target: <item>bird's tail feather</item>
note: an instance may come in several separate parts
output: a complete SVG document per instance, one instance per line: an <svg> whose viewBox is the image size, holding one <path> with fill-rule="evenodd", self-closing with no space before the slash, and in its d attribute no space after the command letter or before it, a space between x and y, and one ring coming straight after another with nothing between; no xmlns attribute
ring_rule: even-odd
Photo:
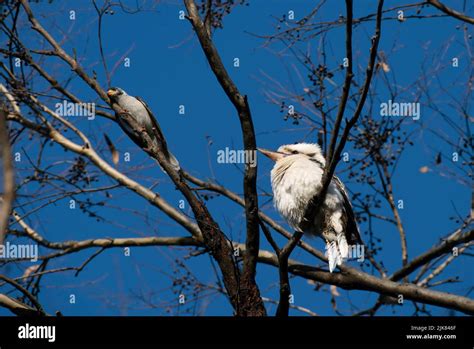
<svg viewBox="0 0 474 349"><path fill-rule="evenodd" d="M348 246L347 241L343 238L339 238L337 242L335 241L326 241L326 256L328 259L329 267L329 271L332 273L335 268L343 263L344 259L348 257Z"/></svg>
<svg viewBox="0 0 474 349"><path fill-rule="evenodd" d="M341 253L342 258L347 258L349 253L349 247L345 236L343 235L345 234L339 234L337 238L337 246L338 244L340 255Z"/></svg>
<svg viewBox="0 0 474 349"><path fill-rule="evenodd" d="M339 254L336 242L334 241L331 242L327 241L326 244L326 255L328 259L329 267L330 272L332 273L338 263L337 263L339 258Z"/></svg>

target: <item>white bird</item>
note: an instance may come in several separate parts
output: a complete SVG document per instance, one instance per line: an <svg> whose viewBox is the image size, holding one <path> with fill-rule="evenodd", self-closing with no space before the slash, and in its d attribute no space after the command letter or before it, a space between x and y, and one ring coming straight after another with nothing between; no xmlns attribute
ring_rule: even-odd
<svg viewBox="0 0 474 349"><path fill-rule="evenodd" d="M300 143L289 145L282 145L276 152L263 149L259 149L263 154L276 162L271 172L271 181L274 198L274 204L279 213L284 217L292 228L298 231L302 231L301 224L310 201L322 189L322 179L326 161L319 146L315 144ZM334 270L337 265L341 265L343 261L349 254L349 245L360 243L361 239L351 204L343 184L337 177L333 176L328 188L325 200L322 204L319 212L310 228L302 232L308 235L319 236L326 241L326 255L328 259L330 273Z"/></svg>
<svg viewBox="0 0 474 349"><path fill-rule="evenodd" d="M113 103L117 104L128 114L142 127L144 128L155 146L160 139L163 146L165 154L173 167L177 172L180 168L179 163L172 153L170 153L167 147L165 138L157 121L148 105L139 97L134 97L127 94L123 89L116 87L112 87L107 92L107 94ZM117 115L117 122L124 131L140 148L144 148L146 146L139 135L134 131L121 115Z"/></svg>

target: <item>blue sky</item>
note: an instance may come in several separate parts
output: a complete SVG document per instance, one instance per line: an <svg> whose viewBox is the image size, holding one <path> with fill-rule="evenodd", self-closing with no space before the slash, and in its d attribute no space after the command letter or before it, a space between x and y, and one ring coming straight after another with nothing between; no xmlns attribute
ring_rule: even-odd
<svg viewBox="0 0 474 349"><path fill-rule="evenodd" d="M111 83L145 99L157 116L173 152L186 170L203 178L214 177L237 193L241 193L241 166L216 164L217 151L226 147L240 149L242 144L238 117L213 75L189 23L177 17L183 6L179 1L165 1L151 10L128 15L121 11L105 16L103 26L104 48L109 67L113 67L125 53L132 65L128 68L119 63ZM304 71L292 55L278 56L273 52L281 47L277 44L266 48L262 39L250 34L272 34L277 18L293 10L297 19L308 13L314 1L295 1L273 0L269 1L251 1L250 6L238 7L224 21L224 29L215 33L214 40L224 63L241 92L248 95L259 146L270 148L299 141L316 141L316 132L309 133L307 124L292 125L264 95L266 76L271 76L286 86L295 85L300 94L304 87L295 76L294 68ZM175 268L175 259L189 253L188 249L147 248L132 248L131 256L125 257L122 249L111 249L100 255L76 278L72 272L47 276L43 279L40 300L48 312L59 310L66 315L166 315L165 309L152 307L139 300L138 294L148 295L156 307L165 302L176 303L176 296L171 290L170 276L184 274L182 268ZM407 131L418 131L413 145L405 150L393 180L396 197L405 200L401 216L407 232L409 256L414 257L438 242L439 238L457 227L448 217L456 215L455 207L463 216L470 210L470 188L434 172L420 173L420 167L431 164L435 153L428 149L428 145L449 155L452 150L429 134L419 132L420 125L411 121L402 126ZM98 222L68 207L68 199L62 200L30 216L28 222L51 241L74 240L96 237L161 236L184 235L185 231L132 192L122 189L110 190L114 198L97 211L106 221ZM463 93L463 88L454 84L463 77L468 61L462 45L463 33L458 21L448 18L384 22L380 50L390 52L393 46L398 47L388 59L399 86L408 86L418 78L425 58L424 47L430 53L440 51L446 41L454 40L444 57L448 61L454 56L461 56L459 71L446 69L437 78L455 95ZM31 5L41 22L58 41L67 33L64 49L71 54L74 47L89 74L94 70L101 85L106 88L106 80L99 58L96 14L90 2L56 1ZM143 184L150 185L158 180L157 191L173 205L178 206L181 197L152 160L124 136L120 128L110 120L98 118L94 121L74 120L98 146L104 149L103 132L112 138L120 152L129 151L133 157L132 165L121 162L117 167ZM221 198L209 200L209 208L223 229L234 239L243 239L245 228L242 208ZM310 309L321 315L334 315L327 288L316 291L306 280L293 279L292 286L296 304ZM399 236L394 226L376 224L377 236L383 240L380 258L391 273L401 266ZM465 296L471 286L474 276L468 258L461 257L447 269L444 277L459 275L465 282L436 288ZM374 22L369 22L357 27L354 33L355 66L365 67ZM339 290L338 308L349 315L353 304L362 309L372 306L377 297L373 293ZM333 30L327 35L329 67L336 68L344 56L344 31L342 27ZM212 283L215 279L208 255L203 255L186 260L186 265L202 283ZM263 296L278 299L276 268L259 266L257 277ZM226 299L221 295L199 302L196 309L207 315L230 315L231 308ZM272 164L265 159L259 159L259 190L271 193L269 175ZM80 264L94 251L88 250L52 262L49 268ZM333 20L345 12L341 1L326 5L318 16L322 20ZM68 86L84 100L97 102L96 97L77 77ZM437 114L422 106L422 122L449 133ZM63 82L70 71L50 57L47 66ZM357 1L354 18L376 11L373 2ZM46 151L49 160L75 157L54 145ZM22 151L20 145L31 155L37 151L36 143L25 140L16 145L15 151ZM38 37L29 37L30 29L19 30L24 40L39 48ZM413 313L414 307L408 303L395 309L396 314L408 315ZM441 108L450 112L448 99L435 89ZM264 207L265 212L286 225L268 202ZM301 253L291 256L310 264L319 262ZM366 191L343 175L342 179L350 189ZM17 164L19 179L28 172L28 163ZM376 98L388 100L386 89L381 85ZM18 267L9 267L8 273L13 276L22 274ZM433 307L433 315L447 315L447 310ZM363 80L362 69L355 69L357 83ZM133 211L145 212L151 217L148 222ZM114 184L101 175L97 184ZM76 21L69 20L69 10L76 10ZM393 308L385 307L379 314L390 315ZM76 294L76 304L69 304L69 294ZM240 68L232 67L235 56L240 59ZM169 314L177 315L183 311L174 306ZM314 54L319 42L316 38L310 49ZM179 105L185 105L185 115L178 115ZM318 240L309 240L320 249L324 245ZM33 87L40 89L45 86L38 80ZM391 214L385 204L380 213ZM270 248L262 236L262 249ZM268 201L268 197L261 197L260 206ZM401 1L390 1L389 6L396 6ZM139 171L129 169L143 163ZM95 194L90 200L103 200ZM276 307L269 305L268 309L272 314ZM417 92L413 89L406 92L406 96ZM430 8L422 13L437 13Z"/></svg>

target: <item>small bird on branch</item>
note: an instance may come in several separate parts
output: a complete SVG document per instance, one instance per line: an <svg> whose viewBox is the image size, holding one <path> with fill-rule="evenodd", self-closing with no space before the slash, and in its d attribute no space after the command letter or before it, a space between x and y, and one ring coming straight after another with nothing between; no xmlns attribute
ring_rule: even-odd
<svg viewBox="0 0 474 349"><path fill-rule="evenodd" d="M157 121L148 105L139 97L134 97L127 94L123 89L116 87L112 87L106 92L111 101L121 107L123 111L136 121L138 125L144 129L152 141L154 145L160 145L163 150L165 156L177 172L181 168L178 161L168 149L165 138ZM126 120L123 115L117 114L117 121L120 126L133 142L143 149L150 149L149 145L147 146L140 135L140 130L135 130Z"/></svg>
<svg viewBox="0 0 474 349"><path fill-rule="evenodd" d="M326 162L320 147L316 144L298 143L300 144L284 145L280 146L276 152L263 149L258 150L276 163L271 172L271 181L275 206L278 211L287 221L292 228L298 231L302 231L302 223L307 208L310 203L320 191L323 185L322 181ZM349 257L349 246L361 243L360 235L349 198L342 182L334 175L328 187L325 199L312 224L302 232L310 236L319 236L326 241L326 255L328 259L330 273L334 270L337 265L341 265L344 259Z"/></svg>

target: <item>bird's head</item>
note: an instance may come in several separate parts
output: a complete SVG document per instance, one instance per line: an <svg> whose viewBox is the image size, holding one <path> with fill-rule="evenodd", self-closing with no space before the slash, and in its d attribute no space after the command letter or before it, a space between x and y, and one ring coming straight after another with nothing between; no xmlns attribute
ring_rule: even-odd
<svg viewBox="0 0 474 349"><path fill-rule="evenodd" d="M107 94L109 98L113 101L117 101L120 96L125 95L126 95L126 93L123 89L116 87L112 87L108 89Z"/></svg>
<svg viewBox="0 0 474 349"><path fill-rule="evenodd" d="M282 161L295 161L298 159L304 159L306 158L310 160L316 161L323 166L325 165L325 160L319 145L310 143L299 143L295 144L284 145L280 146L277 151L271 151L264 149L259 148L258 150L263 154L272 160L278 163Z"/></svg>

